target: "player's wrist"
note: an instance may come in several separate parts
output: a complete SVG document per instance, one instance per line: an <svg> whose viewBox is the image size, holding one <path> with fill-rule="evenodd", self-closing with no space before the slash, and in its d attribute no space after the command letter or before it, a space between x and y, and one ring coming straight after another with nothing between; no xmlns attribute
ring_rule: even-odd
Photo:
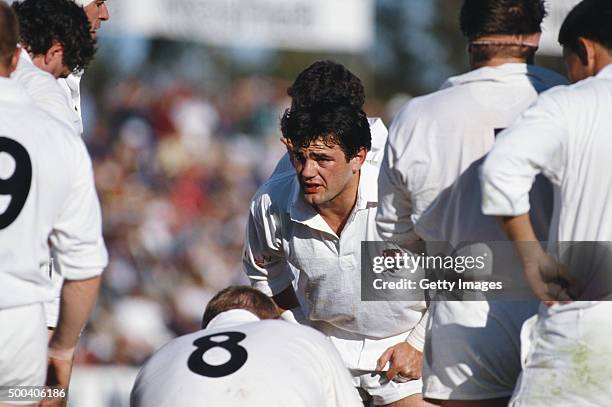
<svg viewBox="0 0 612 407"><path fill-rule="evenodd" d="M65 348L59 347L56 344L50 343L48 350L48 358L53 359L67 361L73 360L75 352L76 347Z"/></svg>

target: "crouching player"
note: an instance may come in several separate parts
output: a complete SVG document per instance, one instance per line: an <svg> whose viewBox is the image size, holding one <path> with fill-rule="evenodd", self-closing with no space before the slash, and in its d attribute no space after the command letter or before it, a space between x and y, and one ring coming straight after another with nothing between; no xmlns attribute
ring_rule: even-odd
<svg viewBox="0 0 612 407"><path fill-rule="evenodd" d="M301 407L360 407L359 396L352 386L350 377L336 351L324 336L310 328L278 320L279 312L274 302L261 292L249 287L230 287L218 293L208 304L203 317L202 330L175 339L156 352L146 363L138 374L131 396L131 407L185 407L190 406L259 407L284 406Z"/></svg>

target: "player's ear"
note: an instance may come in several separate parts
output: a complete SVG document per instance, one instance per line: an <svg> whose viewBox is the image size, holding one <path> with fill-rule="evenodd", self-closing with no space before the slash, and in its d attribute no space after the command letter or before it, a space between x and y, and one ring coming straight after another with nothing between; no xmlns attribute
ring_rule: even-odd
<svg viewBox="0 0 612 407"><path fill-rule="evenodd" d="M351 158L350 162L353 166L353 172L358 172L365 161L367 154L367 149L363 147L361 147L358 152L357 152L353 158Z"/></svg>
<svg viewBox="0 0 612 407"><path fill-rule="evenodd" d="M586 39L583 37L579 37L577 41L577 45L578 45L576 53L578 56L581 62L584 66L588 66L594 61L595 51L593 44L590 40Z"/></svg>
<svg viewBox="0 0 612 407"><path fill-rule="evenodd" d="M56 58L60 58L63 59L63 45L57 41L53 41L52 45L51 46L47 51L45 54L45 64L48 65L52 63Z"/></svg>
<svg viewBox="0 0 612 407"><path fill-rule="evenodd" d="M281 137L280 139L281 143L285 146L288 151L290 152L292 148L292 144L290 140L291 139L289 139L285 137Z"/></svg>

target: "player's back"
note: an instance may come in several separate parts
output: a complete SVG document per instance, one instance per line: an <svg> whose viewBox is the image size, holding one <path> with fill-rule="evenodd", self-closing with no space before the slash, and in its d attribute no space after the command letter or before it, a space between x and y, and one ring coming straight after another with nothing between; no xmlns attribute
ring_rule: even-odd
<svg viewBox="0 0 612 407"><path fill-rule="evenodd" d="M243 310L232 310L220 314L209 323L208 328L173 340L150 358L139 373L132 392L131 407L144 407L220 406L227 407L290 406L294 407L327 406L359 406L360 402L347 371L331 344L323 335L309 328L276 320L259 321L253 314Z"/></svg>
<svg viewBox="0 0 612 407"><path fill-rule="evenodd" d="M0 78L0 257L2 261L0 265L0 309L44 301L54 297L49 290L49 277L46 265L49 261L48 239L66 201L76 176L78 158L82 151L68 127L52 118L35 106L22 87L12 80Z"/></svg>
<svg viewBox="0 0 612 407"><path fill-rule="evenodd" d="M394 123L389 137L407 138L406 142L390 141L400 149L404 148L411 159L405 165L414 167L412 180L415 203L415 214L420 215L444 188L452 184L458 176L474 162L485 155L493 145L496 134L509 125L534 101L539 92L565 82L560 76L544 69L524 64L506 64L495 67L485 67L450 79L440 91L416 101L414 108L406 110Z"/></svg>

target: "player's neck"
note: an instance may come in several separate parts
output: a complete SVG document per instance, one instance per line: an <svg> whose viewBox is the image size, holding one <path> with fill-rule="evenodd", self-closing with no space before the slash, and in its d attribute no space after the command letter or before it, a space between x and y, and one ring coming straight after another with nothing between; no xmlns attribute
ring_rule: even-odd
<svg viewBox="0 0 612 407"><path fill-rule="evenodd" d="M493 57L484 61L471 61L471 69L474 70L484 67L494 67L506 64L514 63L517 64L533 64L533 59L529 60L524 58L515 57L501 57L497 58Z"/></svg>

